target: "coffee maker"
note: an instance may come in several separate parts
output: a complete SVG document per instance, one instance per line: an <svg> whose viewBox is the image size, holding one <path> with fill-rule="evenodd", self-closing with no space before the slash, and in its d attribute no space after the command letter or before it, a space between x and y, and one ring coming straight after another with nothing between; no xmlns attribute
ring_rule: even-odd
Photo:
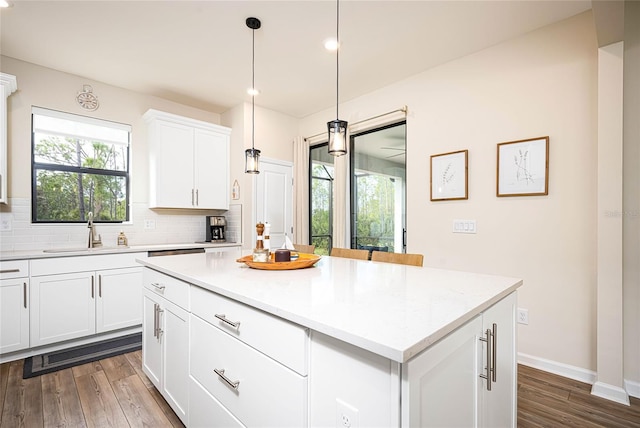
<svg viewBox="0 0 640 428"><path fill-rule="evenodd" d="M226 220L224 216L206 216L206 242L226 242L225 234Z"/></svg>

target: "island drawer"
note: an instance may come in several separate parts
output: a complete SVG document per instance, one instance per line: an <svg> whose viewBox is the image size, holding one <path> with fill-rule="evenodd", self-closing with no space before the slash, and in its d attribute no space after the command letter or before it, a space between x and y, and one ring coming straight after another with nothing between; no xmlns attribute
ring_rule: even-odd
<svg viewBox="0 0 640 428"><path fill-rule="evenodd" d="M211 324L280 362L303 376L307 374L308 330L302 327L280 318L199 287L192 284L191 291L191 312Z"/></svg>
<svg viewBox="0 0 640 428"><path fill-rule="evenodd" d="M169 301L183 308L188 310L189 296L189 284L185 282L167 275L145 267L143 274L143 279L144 287L152 291L156 294L165 298Z"/></svg>
<svg viewBox="0 0 640 428"><path fill-rule="evenodd" d="M0 279L10 279L24 277L29 277L29 262L26 260L16 260L14 261L0 261Z"/></svg>
<svg viewBox="0 0 640 428"><path fill-rule="evenodd" d="M246 426L300 427L306 426L307 404L307 378L298 374L226 333L191 314L190 323L190 375L199 383L231 413Z"/></svg>
<svg viewBox="0 0 640 428"><path fill-rule="evenodd" d="M190 377L189 384L189 425L195 427L220 428L245 428L245 426L239 421L212 396L197 381Z"/></svg>

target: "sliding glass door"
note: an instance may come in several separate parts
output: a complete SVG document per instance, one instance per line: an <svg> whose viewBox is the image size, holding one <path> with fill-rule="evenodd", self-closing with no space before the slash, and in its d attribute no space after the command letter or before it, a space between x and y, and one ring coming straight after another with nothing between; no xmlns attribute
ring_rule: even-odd
<svg viewBox="0 0 640 428"><path fill-rule="evenodd" d="M334 157L328 154L327 143L310 147L310 205L309 209L310 217L310 232L311 244L316 245L315 254L328 255L332 247L333 219L334 165Z"/></svg>
<svg viewBox="0 0 640 428"><path fill-rule="evenodd" d="M351 137L350 165L351 221L351 247L365 249L401 253L405 252L406 208L406 122L399 123L353 135Z"/></svg>

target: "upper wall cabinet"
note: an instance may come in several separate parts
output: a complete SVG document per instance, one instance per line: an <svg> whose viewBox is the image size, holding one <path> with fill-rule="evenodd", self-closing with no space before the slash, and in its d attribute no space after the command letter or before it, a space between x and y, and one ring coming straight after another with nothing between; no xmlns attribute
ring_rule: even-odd
<svg viewBox="0 0 640 428"><path fill-rule="evenodd" d="M15 76L3 73L0 73L0 120L2 124L0 128L0 203L5 204L8 202L7 191L7 99L11 94L17 90L17 80Z"/></svg>
<svg viewBox="0 0 640 428"><path fill-rule="evenodd" d="M229 206L229 157L231 129L217 125L150 109L142 116L148 125L148 131L150 159L150 208L167 208L210 209L227 210Z"/></svg>

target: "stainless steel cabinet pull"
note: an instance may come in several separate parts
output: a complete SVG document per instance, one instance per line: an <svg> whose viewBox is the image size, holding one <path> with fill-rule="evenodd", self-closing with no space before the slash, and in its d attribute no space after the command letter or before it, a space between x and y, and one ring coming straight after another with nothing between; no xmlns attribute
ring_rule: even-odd
<svg viewBox="0 0 640 428"><path fill-rule="evenodd" d="M194 203L194 190L192 187L191 196L191 200L192 206L196 205Z"/></svg>
<svg viewBox="0 0 640 428"><path fill-rule="evenodd" d="M157 337L159 341L160 339L160 337L163 332L162 328L161 327L161 315L164 311L158 303L158 308L157 313L158 313L157 332Z"/></svg>
<svg viewBox="0 0 640 428"><path fill-rule="evenodd" d="M228 385L232 388L236 390L237 390L239 385L240 381L232 381L227 377L225 375L225 369L214 369L214 372Z"/></svg>
<svg viewBox="0 0 640 428"><path fill-rule="evenodd" d="M156 303L154 303L154 323L153 327L154 331L154 337L156 337L157 339L158 329L158 304Z"/></svg>
<svg viewBox="0 0 640 428"><path fill-rule="evenodd" d="M91 279L91 297L92 299L95 298L95 289L94 280L94 276L92 276Z"/></svg>
<svg viewBox="0 0 640 428"><path fill-rule="evenodd" d="M20 269L6 269L4 270L0 270L0 274L11 273L16 273L20 272Z"/></svg>
<svg viewBox="0 0 640 428"><path fill-rule="evenodd" d="M165 285L163 285L159 283L152 283L150 284L158 290L163 290L165 289Z"/></svg>
<svg viewBox="0 0 640 428"><path fill-rule="evenodd" d="M98 292L100 299L102 296L102 286L101 275L98 276L99 294Z"/></svg>
<svg viewBox="0 0 640 428"><path fill-rule="evenodd" d="M487 390L491 392L492 380L492 371L491 367L492 363L492 348L491 344L492 340L492 330L488 328L485 332L486 337L481 337L479 340L486 343L486 367L485 365L486 374L480 374L480 377L487 380Z"/></svg>
<svg viewBox="0 0 640 428"><path fill-rule="evenodd" d="M234 327L232 328L238 329L240 325L240 322L234 322L227 319L226 318L225 314L214 314L215 317L228 325Z"/></svg>
<svg viewBox="0 0 640 428"><path fill-rule="evenodd" d="M199 204L199 198L198 189L196 189L196 201L195 205L198 206Z"/></svg>
<svg viewBox="0 0 640 428"><path fill-rule="evenodd" d="M25 281L23 284L23 295L24 307L26 310L27 306L27 285Z"/></svg>
<svg viewBox="0 0 640 428"><path fill-rule="evenodd" d="M493 322L492 343L492 369L491 367L492 373L492 381L496 383L497 363L497 324Z"/></svg>

